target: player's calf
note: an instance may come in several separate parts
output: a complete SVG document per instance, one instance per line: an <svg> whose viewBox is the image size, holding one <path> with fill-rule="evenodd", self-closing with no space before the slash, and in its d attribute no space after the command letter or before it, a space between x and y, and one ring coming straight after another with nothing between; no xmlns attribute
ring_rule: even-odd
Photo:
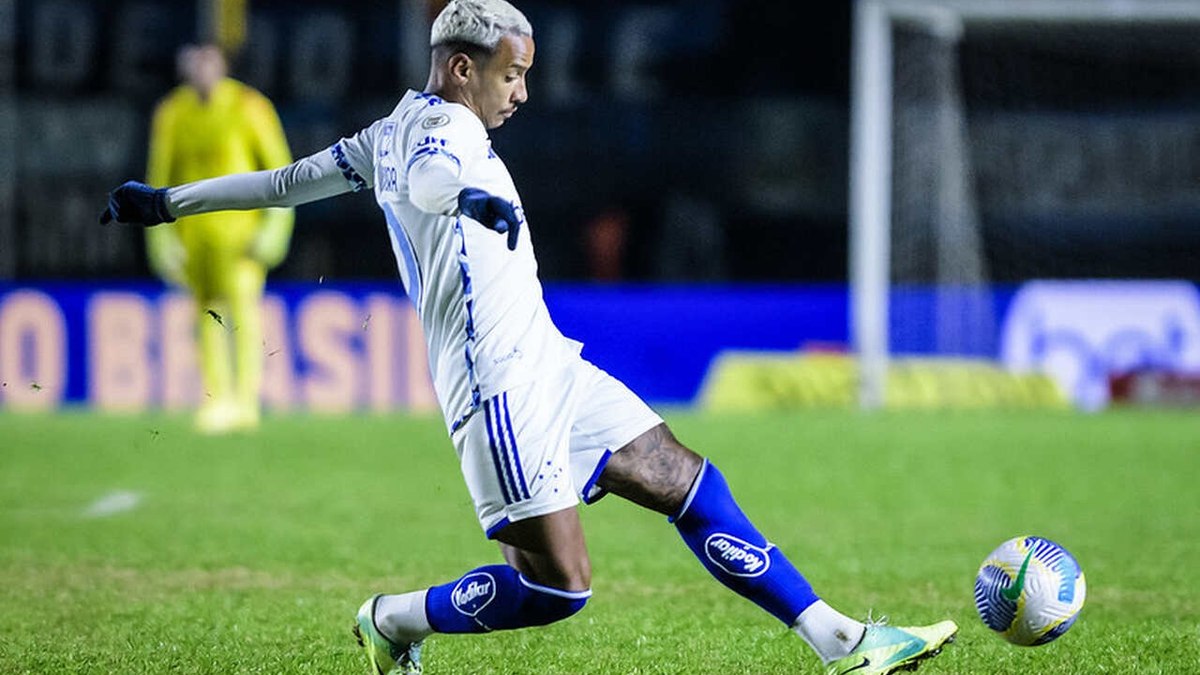
<svg viewBox="0 0 1200 675"><path fill-rule="evenodd" d="M582 609L591 595L591 590L569 591L534 583L508 565L490 565L475 569L456 580L413 593L382 596L376 606L374 620L383 634L397 643L417 642L432 633L479 633L546 625L568 618Z"/></svg>
<svg viewBox="0 0 1200 675"><path fill-rule="evenodd" d="M683 540L709 572L721 583L752 601L789 626L818 599L810 585L781 552L760 533L737 505L722 474L707 460L680 510L668 519L675 524Z"/></svg>
<svg viewBox="0 0 1200 675"><path fill-rule="evenodd" d="M491 565L476 569L456 581L429 589L425 604L429 622L436 633L475 633L546 625L569 617L581 610L591 595L591 590L567 591L537 584L528 580L513 568L506 565Z"/></svg>
<svg viewBox="0 0 1200 675"><path fill-rule="evenodd" d="M613 456L599 482L607 490L669 516L687 545L711 574L723 584L754 602L790 626L817 598L808 582L791 564L755 527L737 504L722 474L709 462L679 443L665 424L648 430Z"/></svg>
<svg viewBox="0 0 1200 675"><path fill-rule="evenodd" d="M614 455L600 480L603 488L639 504L668 515L695 556L718 581L763 608L802 636L825 662L847 655L864 634L863 624L841 614L817 597L810 585L789 560L762 535L737 504L725 480L717 468L680 444L663 424L637 438Z"/></svg>

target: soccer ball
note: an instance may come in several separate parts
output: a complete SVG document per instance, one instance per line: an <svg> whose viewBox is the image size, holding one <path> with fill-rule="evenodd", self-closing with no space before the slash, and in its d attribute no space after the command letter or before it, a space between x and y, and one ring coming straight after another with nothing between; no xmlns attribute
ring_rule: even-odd
<svg viewBox="0 0 1200 675"><path fill-rule="evenodd" d="M1006 541L990 554L979 569L974 586L975 603L980 616L985 624L1013 644L1024 646L1042 645L1057 639L1073 625L1084 603L1086 592L1085 577L1076 559L1065 549L1052 541L1037 536L1023 536Z"/></svg>

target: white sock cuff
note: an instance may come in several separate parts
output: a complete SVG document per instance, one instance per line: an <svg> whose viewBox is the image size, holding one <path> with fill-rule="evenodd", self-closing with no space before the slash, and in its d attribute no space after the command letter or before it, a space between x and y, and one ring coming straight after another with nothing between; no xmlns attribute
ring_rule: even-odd
<svg viewBox="0 0 1200 675"><path fill-rule="evenodd" d="M426 615L425 606L427 590L421 590L402 594L381 596L376 604L373 618L377 629L387 637L397 643L413 642L423 639L433 632Z"/></svg>
<svg viewBox="0 0 1200 675"><path fill-rule="evenodd" d="M825 663L848 655L859 643L865 629L865 625L838 612L822 600L818 600L802 612L793 624L792 629L809 644Z"/></svg>
<svg viewBox="0 0 1200 675"><path fill-rule="evenodd" d="M832 609L827 603L820 599L817 600L804 609L792 624L793 630L804 623L810 623L814 621L819 617L825 614Z"/></svg>
<svg viewBox="0 0 1200 675"><path fill-rule="evenodd" d="M701 468L698 472L681 507L677 513L668 518L668 523L674 523L687 512L699 488L701 482L710 464L709 460L705 457Z"/></svg>
<svg viewBox="0 0 1200 675"><path fill-rule="evenodd" d="M519 573L518 577L521 584L535 591L551 595L568 599L586 599L591 597L592 591L590 588L583 591L569 591L555 588L534 583Z"/></svg>

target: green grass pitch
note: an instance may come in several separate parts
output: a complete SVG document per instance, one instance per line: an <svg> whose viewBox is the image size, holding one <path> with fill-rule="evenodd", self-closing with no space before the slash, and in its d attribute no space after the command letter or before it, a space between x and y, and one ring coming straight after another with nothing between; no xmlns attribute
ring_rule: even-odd
<svg viewBox="0 0 1200 675"><path fill-rule="evenodd" d="M254 436L219 439L196 437L183 416L99 416L80 412L45 416L0 416L0 673L367 673L349 629L357 606L373 592L408 590L443 581L500 558L477 526L448 441L438 419L396 416L274 417ZM745 510L833 605L854 616L887 614L893 623L926 623L950 617L962 627L957 643L920 669L925 673L1200 673L1200 414L1126 411L1094 415L1059 413L879 414L830 412L721 418L682 412L667 416L680 439L720 464ZM594 597L581 615L547 628L477 636L434 636L427 645L426 673L817 673L820 666L802 642L773 619L710 580L663 518L609 497L583 511L593 563ZM1055 539L1076 554L1088 578L1089 597L1076 627L1056 643L1036 648L1014 648L989 632L976 617L971 592L975 571L985 555L1006 538L1029 533ZM141 497L135 508L106 515L88 514L96 500L122 490Z"/></svg>

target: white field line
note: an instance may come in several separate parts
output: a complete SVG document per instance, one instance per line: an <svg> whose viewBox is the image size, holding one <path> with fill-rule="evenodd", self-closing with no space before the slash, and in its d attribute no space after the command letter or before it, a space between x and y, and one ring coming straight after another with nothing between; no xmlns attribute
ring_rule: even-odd
<svg viewBox="0 0 1200 675"><path fill-rule="evenodd" d="M142 495L138 492L119 490L106 494L95 501L83 510L82 514L83 518L104 518L132 510L138 507L142 500Z"/></svg>

